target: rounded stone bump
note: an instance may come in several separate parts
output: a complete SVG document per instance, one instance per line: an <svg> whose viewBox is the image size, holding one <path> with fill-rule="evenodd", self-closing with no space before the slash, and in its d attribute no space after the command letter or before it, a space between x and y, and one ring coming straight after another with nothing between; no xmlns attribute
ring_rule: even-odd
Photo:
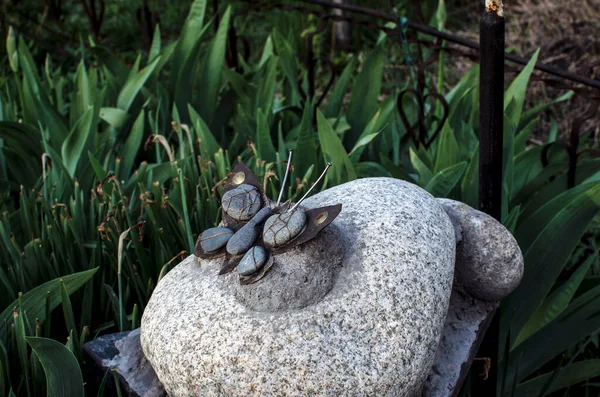
<svg viewBox="0 0 600 397"><path fill-rule="evenodd" d="M229 191L224 194L221 202L224 212L236 221L249 221L260 210L261 202L260 193L254 186L247 184L241 184L236 188Z"/></svg>
<svg viewBox="0 0 600 397"><path fill-rule="evenodd" d="M218 250L225 246L230 239L233 235L233 231L227 228L223 227L215 227L205 230L202 234L200 240L201 248L206 252L213 252Z"/></svg>
<svg viewBox="0 0 600 397"><path fill-rule="evenodd" d="M439 199L447 212L456 230L460 230L460 240L457 244L456 253L456 265L455 274L457 282L472 296L486 301L498 301L512 292L519 284L523 276L524 266L523 256L517 242L511 233L499 222L490 216L463 203L448 199Z"/></svg>
<svg viewBox="0 0 600 397"><path fill-rule="evenodd" d="M243 276L247 276L252 274L256 272L262 268L266 262L267 258L267 254L264 248L260 246L256 246L249 249L243 257L237 267L238 273Z"/></svg>

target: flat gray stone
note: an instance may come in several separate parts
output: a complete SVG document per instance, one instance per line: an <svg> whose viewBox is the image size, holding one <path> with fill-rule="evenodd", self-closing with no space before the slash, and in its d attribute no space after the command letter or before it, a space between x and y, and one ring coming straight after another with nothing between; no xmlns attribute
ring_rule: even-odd
<svg viewBox="0 0 600 397"><path fill-rule="evenodd" d="M101 377L109 370L114 369L118 374L121 384L121 389L125 396L134 397L167 397L164 388L158 379L153 369L144 356L140 342L140 328L133 331L105 335L85 344L83 350L95 363L99 369ZM109 377L110 384L113 377Z"/></svg>
<svg viewBox="0 0 600 397"><path fill-rule="evenodd" d="M306 224L306 214L301 210L296 210L271 216L265 223L263 230L263 240L266 245L272 247L279 247L284 245L299 235Z"/></svg>
<svg viewBox="0 0 600 397"><path fill-rule="evenodd" d="M216 251L220 249L226 245L229 240L233 235L233 231L227 228L223 227L216 227L205 230L203 233L200 240L201 248L206 252L211 252Z"/></svg>
<svg viewBox="0 0 600 397"><path fill-rule="evenodd" d="M447 199L439 200L448 211L450 218L460 231L460 240L457 245L456 256L456 282L474 297L488 301L497 301L506 296L516 288L520 282L523 275L524 267L523 257L517 242L510 232L500 223L490 216L463 203Z"/></svg>
<svg viewBox="0 0 600 397"><path fill-rule="evenodd" d="M442 206L431 195L414 185L391 178L369 178L355 181L330 189L307 200L306 208L342 203L344 208L338 218L314 240L281 255L271 271L255 285L283 298L292 289L285 306L276 311L259 311L252 307L253 295L236 294L236 289L255 286L239 286L236 273L218 277L222 260L199 260L189 257L167 274L157 286L143 315L141 340L144 351L170 396L388 396L411 397L419 394L431 367L442 332L450 297L454 269L455 243L454 229ZM303 303L304 307L296 308L291 304L302 300L302 278L293 278L295 285L288 286L286 277L297 257L320 262L321 269L330 268L332 286L330 291L316 301ZM307 291L319 289L312 282L317 276L309 273L305 277ZM303 259L297 261L296 270L304 267Z"/></svg>
<svg viewBox="0 0 600 397"><path fill-rule="evenodd" d="M255 243L260 235L262 228L262 223L266 218L272 214L273 210L269 207L265 207L260 210L252 219L235 233L228 241L226 247L227 252L232 255L238 255L246 253Z"/></svg>
<svg viewBox="0 0 600 397"><path fill-rule="evenodd" d="M260 193L254 186L247 184L241 184L238 187L227 192L223 195L221 204L224 211L232 218L238 221L246 221L252 218L260 209L261 204Z"/></svg>
<svg viewBox="0 0 600 397"><path fill-rule="evenodd" d="M247 251L239 263L237 267L237 272L241 275L247 276L252 274L256 272L263 267L267 259L267 254L264 248L260 246L256 246Z"/></svg>
<svg viewBox="0 0 600 397"><path fill-rule="evenodd" d="M458 395L494 313L499 303L480 300L458 290L453 290L442 337L440 341L433 365L422 392L421 397L454 397Z"/></svg>

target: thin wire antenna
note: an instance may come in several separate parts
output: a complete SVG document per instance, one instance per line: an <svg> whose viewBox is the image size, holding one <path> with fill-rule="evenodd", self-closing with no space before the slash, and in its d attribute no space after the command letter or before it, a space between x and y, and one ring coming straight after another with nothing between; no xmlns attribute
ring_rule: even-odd
<svg viewBox="0 0 600 397"><path fill-rule="evenodd" d="M280 203L284 192L286 183L291 166L292 154L292 150L289 150L288 163L287 161L286 171L282 182L280 191L276 206L279 206Z"/></svg>
<svg viewBox="0 0 600 397"><path fill-rule="evenodd" d="M313 189L325 176L328 170L332 165L331 163L327 163L327 165L324 171L323 172L316 181L305 194L289 211L294 211L307 197Z"/></svg>

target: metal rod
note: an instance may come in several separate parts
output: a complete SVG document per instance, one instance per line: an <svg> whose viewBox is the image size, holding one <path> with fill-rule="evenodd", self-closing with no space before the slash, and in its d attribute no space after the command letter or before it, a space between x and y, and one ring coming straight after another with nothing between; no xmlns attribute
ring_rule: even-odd
<svg viewBox="0 0 600 397"><path fill-rule="evenodd" d="M480 129L479 137L480 141L479 154L480 158L479 169L479 209L501 222L502 210L503 145L504 85L505 21L500 0L486 0L486 8L482 14L480 24ZM489 359L490 366L485 378L477 376L472 378L471 392L475 395L495 397L498 375L499 321L498 316L495 312L477 354L478 357Z"/></svg>
<svg viewBox="0 0 600 397"><path fill-rule="evenodd" d="M345 10L351 12L374 17L387 21L397 23L399 18L395 15L391 15L378 11L367 8L351 5L334 3L323 0L296 0L300 2ZM465 39L449 33L443 32L431 27L408 21L407 27L420 32L475 50L480 50L480 43ZM536 63L535 69L549 74L558 76L568 80L599 89L600 89L600 81L575 74L562 69L540 63ZM527 58L505 53L504 58L512 62L522 65L526 65L529 61Z"/></svg>
<svg viewBox="0 0 600 397"><path fill-rule="evenodd" d="M290 210L290 211L294 211L307 197L313 189L325 176L328 170L332 165L331 163L327 163L327 165L325 169L319 177L315 182L305 194Z"/></svg>
<svg viewBox="0 0 600 397"><path fill-rule="evenodd" d="M280 203L283 195L288 176L291 165L292 155L292 150L289 150L288 163L287 161L286 169L283 180L281 186L280 193L277 201L276 206L279 206Z"/></svg>

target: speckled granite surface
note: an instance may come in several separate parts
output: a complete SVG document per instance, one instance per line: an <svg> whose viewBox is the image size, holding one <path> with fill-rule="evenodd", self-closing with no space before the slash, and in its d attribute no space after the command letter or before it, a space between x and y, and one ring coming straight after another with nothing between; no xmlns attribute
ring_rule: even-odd
<svg viewBox="0 0 600 397"><path fill-rule="evenodd" d="M258 311L250 308L253 295L235 294L237 275L218 276L220 260L196 262L193 257L188 258L169 273L158 285L145 311L142 321L141 341L144 351L170 396L413 396L418 395L430 370L445 321L452 285L456 242L452 225L441 205L427 193L412 184L389 178L371 178L356 181L330 189L306 201L306 207L343 203L343 210L333 224L339 234L328 242L326 234L296 249L297 255L311 257L322 266L332 266L332 288L324 297L301 308L288 308L284 305L274 312ZM291 250L260 283L271 286L275 302L303 290L302 282L287 288L286 277L294 268Z"/></svg>

